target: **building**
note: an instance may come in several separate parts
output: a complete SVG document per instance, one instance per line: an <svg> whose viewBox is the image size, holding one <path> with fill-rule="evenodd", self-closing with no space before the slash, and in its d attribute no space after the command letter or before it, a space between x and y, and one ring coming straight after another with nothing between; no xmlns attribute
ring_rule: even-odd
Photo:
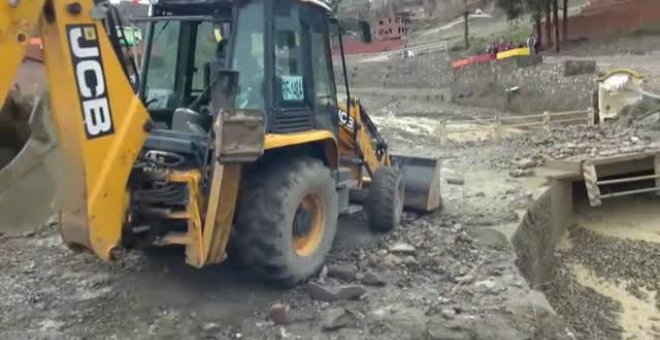
<svg viewBox="0 0 660 340"><path fill-rule="evenodd" d="M376 36L377 40L400 40L404 39L407 35L409 31L410 23L410 18L406 15L398 14L394 16L386 16L379 18L376 31Z"/></svg>
<svg viewBox="0 0 660 340"><path fill-rule="evenodd" d="M567 28L568 38L569 41L582 39L605 38L618 34L630 33L647 29L654 29L660 21L660 7L659 0L589 0L579 15L568 18ZM547 38L543 29L544 42Z"/></svg>

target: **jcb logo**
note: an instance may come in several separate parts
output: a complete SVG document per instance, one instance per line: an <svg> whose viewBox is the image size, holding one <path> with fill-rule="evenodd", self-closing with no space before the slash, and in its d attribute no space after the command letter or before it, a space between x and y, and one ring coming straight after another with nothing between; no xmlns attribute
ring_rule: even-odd
<svg viewBox="0 0 660 340"><path fill-rule="evenodd" d="M114 133L111 109L109 103L108 91L103 68L96 28L94 25L68 25L67 29L70 49L83 116L83 121L88 139L93 139Z"/></svg>
<svg viewBox="0 0 660 340"><path fill-rule="evenodd" d="M339 121L340 125L348 127L349 129L353 129L354 127L354 121L352 117L345 112L339 108L338 113Z"/></svg>

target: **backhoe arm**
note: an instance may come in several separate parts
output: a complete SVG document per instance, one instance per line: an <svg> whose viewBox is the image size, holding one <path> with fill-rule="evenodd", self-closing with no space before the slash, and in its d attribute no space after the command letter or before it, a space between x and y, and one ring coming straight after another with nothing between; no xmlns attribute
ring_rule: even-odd
<svg viewBox="0 0 660 340"><path fill-rule="evenodd" d="M94 1L36 0L2 0L0 7L0 60L3 70L0 74L0 95L4 100L9 92L17 70L23 59L30 35L39 33L43 41L52 119L55 124L63 159L56 175L57 189L56 205L60 219L61 233L66 243L91 249L102 258L108 260L120 241L122 229L129 200L126 186L132 166L146 139L150 118L143 104L134 93L108 37L101 18L92 18ZM93 11L101 15L105 12L101 4Z"/></svg>
<svg viewBox="0 0 660 340"><path fill-rule="evenodd" d="M356 158L363 162L362 166L367 170L369 177L373 176L377 168L381 166L391 166L391 160L388 154L386 143L369 117L359 100L351 98L350 108L347 111L345 103L340 104L340 120L339 143L341 156L345 158L350 157Z"/></svg>

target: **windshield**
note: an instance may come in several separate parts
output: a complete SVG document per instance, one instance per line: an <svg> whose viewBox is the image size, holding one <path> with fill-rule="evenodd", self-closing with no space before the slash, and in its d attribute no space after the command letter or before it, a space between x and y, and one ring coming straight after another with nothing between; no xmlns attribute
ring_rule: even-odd
<svg viewBox="0 0 660 340"><path fill-rule="evenodd" d="M215 70L228 68L239 72L238 86L235 107L246 109L265 110L264 92L265 42L265 26L264 1L256 0L241 4L233 21L217 21L165 20L152 23L151 31L153 35L149 45L149 60L146 65L144 77L144 99L149 110L173 110L180 107L186 107L202 95L212 82L215 74ZM230 34L235 30L234 25L237 29L234 35Z"/></svg>
<svg viewBox="0 0 660 340"><path fill-rule="evenodd" d="M154 34L153 42L151 45L150 58L147 69L146 96L146 100L150 108L166 108L173 97L176 79L179 42L181 23L176 21L164 21L155 23L153 28Z"/></svg>
<svg viewBox="0 0 660 340"><path fill-rule="evenodd" d="M150 49L150 57L146 72L146 84L145 99L149 109L173 109L188 105L205 90L209 83L208 76L210 65L221 62L219 56L219 48L227 43L222 39L229 34L221 32L228 25L218 24L211 21L183 21L165 20L154 23L153 30L154 34Z"/></svg>
<svg viewBox="0 0 660 340"><path fill-rule="evenodd" d="M239 85L235 104L237 108L248 109L265 110L264 89L264 65L265 61L264 54L264 22L265 18L263 1L253 1L244 5L239 9L237 21L236 25L237 29L233 48L232 69L239 72L238 87Z"/></svg>

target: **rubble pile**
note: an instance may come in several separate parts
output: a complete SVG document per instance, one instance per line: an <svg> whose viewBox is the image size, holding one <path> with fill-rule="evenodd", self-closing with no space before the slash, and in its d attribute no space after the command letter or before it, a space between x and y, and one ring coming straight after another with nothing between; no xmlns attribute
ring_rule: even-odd
<svg viewBox="0 0 660 340"><path fill-rule="evenodd" d="M271 323L263 323L257 334L242 334L250 338L280 339L284 333L287 339L537 339L573 339L565 323L540 302L536 306L527 300L533 293L525 281L519 276L510 251L482 245L468 234L468 229L452 216L437 216L423 217L407 215L406 220L398 229L368 246L355 249L335 251L319 277L300 288L286 294L283 300L291 309L292 320L284 325L271 317Z"/></svg>

